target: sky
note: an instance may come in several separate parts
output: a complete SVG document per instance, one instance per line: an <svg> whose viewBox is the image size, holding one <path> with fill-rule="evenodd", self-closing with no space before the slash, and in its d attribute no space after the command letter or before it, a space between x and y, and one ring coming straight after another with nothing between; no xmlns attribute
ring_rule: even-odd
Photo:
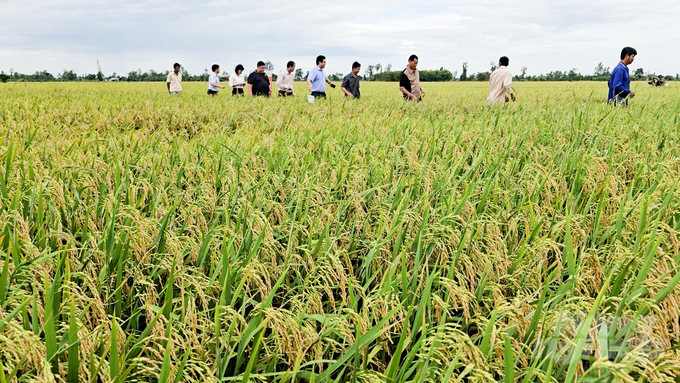
<svg viewBox="0 0 680 383"><path fill-rule="evenodd" d="M97 73L97 59L105 76L139 70L170 71L174 62L179 62L192 74L201 74L213 64L219 64L223 72L231 73L238 63L253 71L258 60L273 62L276 73L291 59L305 72L314 66L316 55L327 56L327 73L348 73L354 60L362 63L362 71L372 64L392 65L394 70L405 67L409 54L417 54L420 59L419 69L444 68L461 73L463 63L468 62L468 73L485 71L503 55L510 57L510 69L517 73L525 66L529 75L574 69L590 75L599 62L613 68L618 62L621 49L626 46L637 48L638 56L630 68L661 74L680 73L680 2L676 0L564 0L560 1L530 0L426 0L422 1L380 0L365 1L353 0L238 1L226 0L201 1L151 0L130 1L72 0L0 0L0 71L25 73L46 70L56 75L67 68L79 74Z"/></svg>

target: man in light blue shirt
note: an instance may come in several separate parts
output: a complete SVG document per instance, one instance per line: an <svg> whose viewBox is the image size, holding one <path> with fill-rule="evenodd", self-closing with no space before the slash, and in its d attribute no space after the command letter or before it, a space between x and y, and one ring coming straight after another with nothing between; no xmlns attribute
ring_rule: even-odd
<svg viewBox="0 0 680 383"><path fill-rule="evenodd" d="M325 56L321 55L317 57L316 62L317 66L311 70L307 79L308 86L311 93L314 98L326 98L326 83L330 84L332 88L336 87L326 76L323 70L326 64L326 60Z"/></svg>

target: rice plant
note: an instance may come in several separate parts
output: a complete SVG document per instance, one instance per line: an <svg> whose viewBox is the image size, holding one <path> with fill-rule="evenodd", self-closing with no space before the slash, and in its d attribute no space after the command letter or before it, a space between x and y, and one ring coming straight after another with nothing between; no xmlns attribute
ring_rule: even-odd
<svg viewBox="0 0 680 383"><path fill-rule="evenodd" d="M675 381L680 375L680 290L680 93L676 86L639 91L629 108L610 108L603 103L607 85L599 83L516 84L520 102L490 109L484 105L486 85L467 83L427 84L428 97L420 104L403 102L394 84L364 83L361 101L346 101L337 94L311 105L304 99L247 99L205 96L203 84L188 84L180 97L168 97L157 84L11 84L0 86L0 383L39 381L98 382L150 381L167 382L546 382Z"/></svg>

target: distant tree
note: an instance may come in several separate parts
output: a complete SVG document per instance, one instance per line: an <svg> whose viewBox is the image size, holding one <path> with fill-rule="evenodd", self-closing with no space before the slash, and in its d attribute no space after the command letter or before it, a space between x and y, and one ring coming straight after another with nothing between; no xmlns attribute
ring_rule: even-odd
<svg viewBox="0 0 680 383"><path fill-rule="evenodd" d="M464 62L463 65L462 73L460 77L460 81L466 81L468 76L467 75L468 63L466 62Z"/></svg>
<svg viewBox="0 0 680 383"><path fill-rule="evenodd" d="M644 69L642 68L637 68L635 72L634 71L634 76L635 80L643 80L644 78Z"/></svg>
<svg viewBox="0 0 680 383"><path fill-rule="evenodd" d="M570 70L570 71L567 75L567 80L570 81L579 81L583 79L583 76L580 74L576 68L574 68Z"/></svg>
<svg viewBox="0 0 680 383"><path fill-rule="evenodd" d="M368 66L365 72L365 76L367 80L371 78L373 76L375 67L372 65L368 65Z"/></svg>
<svg viewBox="0 0 680 383"><path fill-rule="evenodd" d="M604 67L604 66L601 61L596 67L594 73L593 79L597 80L604 81L608 80L610 76L610 68L608 67Z"/></svg>
<svg viewBox="0 0 680 383"><path fill-rule="evenodd" d="M308 79L309 75L309 71L307 71L305 77L304 76L304 81L306 81Z"/></svg>
<svg viewBox="0 0 680 383"><path fill-rule="evenodd" d="M304 73L302 69L301 68L297 68L295 72L294 79L296 81L303 81L304 79Z"/></svg>
<svg viewBox="0 0 680 383"><path fill-rule="evenodd" d="M271 76L273 75L274 67L274 66L270 61L266 61L265 64L265 72Z"/></svg>
<svg viewBox="0 0 680 383"><path fill-rule="evenodd" d="M454 78L453 74L448 70L441 67L440 69L432 71L430 70L424 70L420 71L420 77L422 81L439 82L452 81Z"/></svg>
<svg viewBox="0 0 680 383"><path fill-rule="evenodd" d="M392 69L392 64L389 64L389 62L385 69L386 72L390 72Z"/></svg>
<svg viewBox="0 0 680 383"><path fill-rule="evenodd" d="M490 72L479 72L476 76L476 80L479 81L488 81L490 78Z"/></svg>
<svg viewBox="0 0 680 383"><path fill-rule="evenodd" d="M4 73L4 71L1 71L0 74L0 82L5 83L9 80L10 76Z"/></svg>
<svg viewBox="0 0 680 383"><path fill-rule="evenodd" d="M521 80L525 80L526 78L526 74L527 70L528 70L526 66L523 66L521 69L521 74L520 78Z"/></svg>
<svg viewBox="0 0 680 383"><path fill-rule="evenodd" d="M490 61L490 67L491 65L490 72L491 72L495 71L497 68L497 63L496 63L492 61L491 63Z"/></svg>
<svg viewBox="0 0 680 383"><path fill-rule="evenodd" d="M78 77L76 73L72 70L64 70L62 74L61 75L61 80L64 81L77 81Z"/></svg>

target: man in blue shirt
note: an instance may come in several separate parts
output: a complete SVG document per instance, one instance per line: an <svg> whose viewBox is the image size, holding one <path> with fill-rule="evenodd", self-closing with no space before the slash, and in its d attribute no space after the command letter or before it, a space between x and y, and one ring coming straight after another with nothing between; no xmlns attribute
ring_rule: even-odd
<svg viewBox="0 0 680 383"><path fill-rule="evenodd" d="M326 60L325 56L321 55L317 57L316 62L317 66L311 70L307 79L308 86L311 93L314 98L326 98L326 83L330 84L332 88L336 87L326 76L323 70L326 64Z"/></svg>
<svg viewBox="0 0 680 383"><path fill-rule="evenodd" d="M621 53L621 61L613 70L608 84L609 88L608 101L609 104L618 105L628 105L628 98L634 98L635 93L630 90L630 81L628 65L630 65L634 60L637 53L635 49L630 47L625 47Z"/></svg>

